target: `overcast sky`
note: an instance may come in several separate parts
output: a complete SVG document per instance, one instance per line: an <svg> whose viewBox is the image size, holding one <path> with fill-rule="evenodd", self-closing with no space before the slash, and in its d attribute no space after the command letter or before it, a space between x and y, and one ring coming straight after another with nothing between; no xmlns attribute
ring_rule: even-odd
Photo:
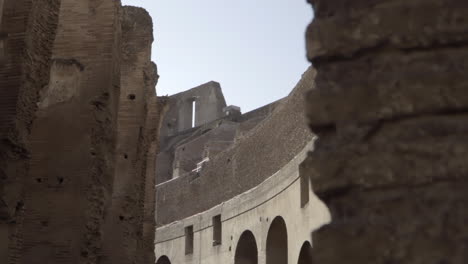
<svg viewBox="0 0 468 264"><path fill-rule="evenodd" d="M157 87L157 95L169 95L189 89L212 80L221 83L227 103L239 106L246 112L264 105L286 96L294 87L309 64L306 60L304 34L306 26L312 19L312 10L305 0L122 0L123 4L143 7L148 10L153 19L154 29L153 59L157 64L160 77Z"/></svg>

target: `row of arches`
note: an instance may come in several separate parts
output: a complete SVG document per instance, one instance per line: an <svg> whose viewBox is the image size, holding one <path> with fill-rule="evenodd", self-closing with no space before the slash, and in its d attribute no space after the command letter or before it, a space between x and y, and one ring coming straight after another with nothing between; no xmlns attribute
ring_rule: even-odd
<svg viewBox="0 0 468 264"><path fill-rule="evenodd" d="M266 247L266 264L288 264L288 255L287 230L285 221L280 215L273 220L268 232ZM241 235L238 241L235 253L234 264L258 264L258 252L257 243L254 235L250 230L246 230ZM312 248L310 243L307 241L302 245L297 264L312 264L312 259L311 252ZM170 260L166 256L162 256L157 262L156 264L171 264Z"/></svg>

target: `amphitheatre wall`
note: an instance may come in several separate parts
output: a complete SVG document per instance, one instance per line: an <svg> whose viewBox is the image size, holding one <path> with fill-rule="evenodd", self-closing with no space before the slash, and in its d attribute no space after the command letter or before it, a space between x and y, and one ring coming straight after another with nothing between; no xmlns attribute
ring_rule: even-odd
<svg viewBox="0 0 468 264"><path fill-rule="evenodd" d="M155 248L157 264L163 264L166 259L171 263L213 264L218 263L257 263L261 264L282 263L301 263L307 258L301 257L303 245L311 245L309 232L329 221L329 213L326 207L313 193L308 182L304 186L299 175L299 165L304 159L308 151L312 150L314 140L310 140L301 151L278 171L267 179L251 189L228 200L210 209L161 227L156 230ZM306 192L309 197L308 202L301 205L301 194ZM253 243L246 243L243 238L248 233L252 235ZM193 235L187 236L185 231L188 227L192 227ZM278 230L278 223L282 223L282 228ZM252 254L246 254L242 251L253 252ZM218 219L218 225L214 219ZM190 243L186 242L191 239Z"/></svg>
<svg viewBox="0 0 468 264"><path fill-rule="evenodd" d="M237 140L231 147L210 159L198 174L194 173L168 181L157 186L156 193L156 222L158 227L174 222L207 210L232 198L258 185L279 170L301 151L313 136L308 130L304 116L303 93L312 87L315 74L314 69L310 68L304 74L302 79L288 97L282 100L268 117L245 135Z"/></svg>

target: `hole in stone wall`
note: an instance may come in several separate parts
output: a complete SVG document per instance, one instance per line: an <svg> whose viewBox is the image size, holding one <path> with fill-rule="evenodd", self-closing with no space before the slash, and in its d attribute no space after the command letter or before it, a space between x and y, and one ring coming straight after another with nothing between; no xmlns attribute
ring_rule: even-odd
<svg viewBox="0 0 468 264"><path fill-rule="evenodd" d="M135 94L130 94L126 97L130 100L135 100L136 98Z"/></svg>
<svg viewBox="0 0 468 264"><path fill-rule="evenodd" d="M171 263L168 257L166 256L162 256L157 260L156 264L171 264Z"/></svg>
<svg viewBox="0 0 468 264"><path fill-rule="evenodd" d="M301 206L302 208L306 206L308 204L309 200L309 179L308 175L301 175L300 180L300 196Z"/></svg>
<svg viewBox="0 0 468 264"><path fill-rule="evenodd" d="M41 183L42 183L42 178L36 178L36 182Z"/></svg>
<svg viewBox="0 0 468 264"><path fill-rule="evenodd" d="M300 251L299 259L298 260L298 264L308 264L313 263L312 252L312 247L310 243L311 242L306 241L303 245Z"/></svg>
<svg viewBox="0 0 468 264"><path fill-rule="evenodd" d="M59 177L57 178L59 183L62 184L64 182L64 178L63 177Z"/></svg>
<svg viewBox="0 0 468 264"><path fill-rule="evenodd" d="M189 226L185 227L185 255L188 255L193 253L194 243L194 237L193 226Z"/></svg>
<svg viewBox="0 0 468 264"><path fill-rule="evenodd" d="M213 230L213 246L221 245L222 243L222 228L221 215L217 215L212 218Z"/></svg>
<svg viewBox="0 0 468 264"><path fill-rule="evenodd" d="M23 201L19 201L16 205L15 210L15 212L19 212L23 207L24 206L24 202Z"/></svg>
<svg viewBox="0 0 468 264"><path fill-rule="evenodd" d="M288 260L288 255L287 234L286 223L282 217L278 216L273 220L268 232L267 238L266 255L266 264L287 264Z"/></svg>
<svg viewBox="0 0 468 264"><path fill-rule="evenodd" d="M124 216L120 215L119 217L120 221L123 221L125 219Z"/></svg>
<svg viewBox="0 0 468 264"><path fill-rule="evenodd" d="M185 227L185 255L188 255L193 253L193 226L189 226Z"/></svg>
<svg viewBox="0 0 468 264"><path fill-rule="evenodd" d="M255 238L252 232L247 230L242 234L237 244L237 247L235 252L235 256L234 263L237 264L257 264L258 262L258 252Z"/></svg>
<svg viewBox="0 0 468 264"><path fill-rule="evenodd" d="M126 154L124 154L124 159L128 159L128 155Z"/></svg>

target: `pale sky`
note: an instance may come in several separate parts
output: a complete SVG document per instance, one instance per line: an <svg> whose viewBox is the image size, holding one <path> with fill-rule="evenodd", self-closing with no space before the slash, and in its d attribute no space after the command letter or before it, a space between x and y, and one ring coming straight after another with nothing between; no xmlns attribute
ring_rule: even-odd
<svg viewBox="0 0 468 264"><path fill-rule="evenodd" d="M302 0L122 0L123 4L143 7L152 15L154 27L154 39L152 58L157 65L160 78L157 87L157 95L169 95L189 89L212 80L220 83L228 105L239 105L244 113L286 96L294 87L309 64L306 60L304 33L313 16L312 7Z"/></svg>

